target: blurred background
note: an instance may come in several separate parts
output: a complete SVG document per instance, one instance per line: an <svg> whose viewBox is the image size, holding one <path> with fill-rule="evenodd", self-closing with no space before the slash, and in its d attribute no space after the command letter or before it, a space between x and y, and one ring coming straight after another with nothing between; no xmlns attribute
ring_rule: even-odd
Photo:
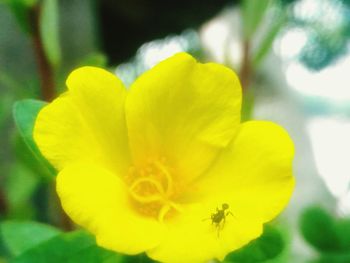
<svg viewBox="0 0 350 263"><path fill-rule="evenodd" d="M350 262L350 199L350 41L350 0L179 0L175 1L143 0L114 1L108 0L0 0L0 219L4 224L14 220L42 222L63 230L71 229L71 225L60 209L53 187L54 181L51 171L34 156L21 137L15 125L12 109L15 102L22 99L36 99L49 101L66 89L64 82L69 72L79 66L88 65L105 67L119 76L126 85L130 85L136 77L162 60L180 51L186 51L201 61L215 61L232 68L240 77L244 89L243 120L257 119L274 121L286 128L295 142L296 150L294 168L297 184L292 200L285 212L274 222L263 240L258 243L259 251L254 250L256 257L248 260L238 253L227 258L226 262ZM7 227L0 225L0 262L8 262L13 256L11 235Z"/></svg>

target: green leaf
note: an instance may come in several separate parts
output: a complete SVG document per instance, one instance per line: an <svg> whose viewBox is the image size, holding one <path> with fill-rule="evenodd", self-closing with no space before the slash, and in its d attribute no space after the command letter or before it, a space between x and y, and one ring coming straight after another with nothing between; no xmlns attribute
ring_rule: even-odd
<svg viewBox="0 0 350 263"><path fill-rule="evenodd" d="M336 224L331 215L319 207L310 207L303 212L301 216L300 225L301 231L306 241L320 251L336 251L340 249L339 242L336 232Z"/></svg>
<svg viewBox="0 0 350 263"><path fill-rule="evenodd" d="M284 12L277 16L271 24L271 25L268 31L263 38L256 53L253 56L253 63L254 67L257 67L269 52L276 37L282 27L286 22L287 21L287 17L285 12Z"/></svg>
<svg viewBox="0 0 350 263"><path fill-rule="evenodd" d="M53 67L57 67L60 63L61 59L61 52L59 38L59 15L58 4L57 0L43 0L42 3L40 17L40 33L46 55L48 59Z"/></svg>
<svg viewBox="0 0 350 263"><path fill-rule="evenodd" d="M263 262L275 258L281 254L285 246L284 240L279 230L270 226L265 226L263 234L257 239L249 243L249 244L242 248L229 254L225 259L225 262L246 263Z"/></svg>
<svg viewBox="0 0 350 263"><path fill-rule="evenodd" d="M262 18L263 18L269 4L270 0L243 0L242 10L243 26L243 30L244 38L247 40L252 38L259 25L261 22Z"/></svg>
<svg viewBox="0 0 350 263"><path fill-rule="evenodd" d="M148 257L147 257L145 253L144 253L133 256L129 256L125 255L123 259L122 263L149 263L156 262L154 261Z"/></svg>
<svg viewBox="0 0 350 263"><path fill-rule="evenodd" d="M121 255L97 246L93 236L83 231L76 231L74 232L62 234L52 238L27 251L14 259L11 263L47 263L49 258L49 263L63 263L61 262L70 263L120 263L124 262L124 257Z"/></svg>
<svg viewBox="0 0 350 263"><path fill-rule="evenodd" d="M33 218L34 214L33 204L32 200L33 194L37 189L39 184L39 177L31 171L25 166L21 163L17 162L11 166L8 173L8 177L4 184L4 190L7 197L7 218L25 219L29 219Z"/></svg>
<svg viewBox="0 0 350 263"><path fill-rule="evenodd" d="M4 243L7 248L11 254L15 256L19 255L43 242L48 240L60 234L59 230L53 227L39 223L33 222L7 221L0 224L0 233Z"/></svg>
<svg viewBox="0 0 350 263"><path fill-rule="evenodd" d="M107 57L103 53L95 52L93 53L91 53L85 57L80 61L78 66L88 66L103 67L103 68L107 66Z"/></svg>
<svg viewBox="0 0 350 263"><path fill-rule="evenodd" d="M32 30L30 26L29 16L29 12L32 7L37 3L37 0L8 0L4 2L10 7L10 8L17 21L17 22L20 27L24 32L29 34Z"/></svg>
<svg viewBox="0 0 350 263"><path fill-rule="evenodd" d="M250 88L246 90L245 95L243 99L242 104L241 120L242 122L247 121L252 119L252 117L254 110L254 106L255 98L256 96L254 87L250 87Z"/></svg>
<svg viewBox="0 0 350 263"><path fill-rule="evenodd" d="M339 241L339 245L342 252L348 252L349 256L350 254L350 219L339 219L336 223L336 234L338 238Z"/></svg>
<svg viewBox="0 0 350 263"><path fill-rule="evenodd" d="M36 117L41 108L47 104L41 101L28 99L16 102L13 109L13 113L15 122L20 134L29 148L42 164L48 169L49 173L53 175L56 173L55 170L47 161L41 154L33 139L33 129Z"/></svg>
<svg viewBox="0 0 350 263"><path fill-rule="evenodd" d="M315 263L346 263L350 262L350 251L349 251L345 253L338 253L326 254L322 254L319 259L318 259L312 262Z"/></svg>

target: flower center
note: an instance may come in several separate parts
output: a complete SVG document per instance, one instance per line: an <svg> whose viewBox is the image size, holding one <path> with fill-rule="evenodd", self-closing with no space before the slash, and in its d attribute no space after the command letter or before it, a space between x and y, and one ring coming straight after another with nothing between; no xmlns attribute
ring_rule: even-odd
<svg viewBox="0 0 350 263"><path fill-rule="evenodd" d="M129 189L129 193L132 203L137 210L139 212L145 215L158 218L162 223L164 219L170 216L175 212L180 210L180 208L173 200L177 191L174 182L171 170L166 164L164 159L151 160L143 167L139 167L131 166L126 179Z"/></svg>

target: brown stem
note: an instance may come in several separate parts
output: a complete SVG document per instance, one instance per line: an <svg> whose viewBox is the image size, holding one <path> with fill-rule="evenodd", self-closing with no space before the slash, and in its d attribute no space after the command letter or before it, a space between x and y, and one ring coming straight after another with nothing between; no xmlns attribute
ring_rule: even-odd
<svg viewBox="0 0 350 263"><path fill-rule="evenodd" d="M39 3L31 10L30 15L30 20L31 24L32 32L31 36L36 60L41 84L41 93L42 99L46 101L50 101L54 98L55 94L54 76L54 72L52 67L45 53L44 47L40 33L40 17L41 7Z"/></svg>
<svg viewBox="0 0 350 263"><path fill-rule="evenodd" d="M60 228L66 231L69 231L74 230L74 225L62 208L60 201L57 195L56 190L55 183L50 183L48 187L49 187L48 197L49 199L49 217L51 222L56 225Z"/></svg>
<svg viewBox="0 0 350 263"><path fill-rule="evenodd" d="M29 16L32 31L31 32L31 36L36 60L41 84L41 95L43 100L48 101L52 101L55 96L55 89L54 70L49 61L47 56L46 56L40 32L40 20L41 6L42 5L38 4L30 11ZM55 189L54 185L49 185L49 201L52 207L50 208L55 211L51 211L52 216L51 220L64 230L68 231L74 228L72 221L68 217L63 210L58 199Z"/></svg>
<svg viewBox="0 0 350 263"><path fill-rule="evenodd" d="M6 215L7 211L7 204L5 195L1 188L0 189L0 216L2 215Z"/></svg>
<svg viewBox="0 0 350 263"><path fill-rule="evenodd" d="M243 91L246 91L248 88L250 83L252 71L250 57L250 44L249 40L244 40L242 48L243 53L242 58L240 74L240 78Z"/></svg>

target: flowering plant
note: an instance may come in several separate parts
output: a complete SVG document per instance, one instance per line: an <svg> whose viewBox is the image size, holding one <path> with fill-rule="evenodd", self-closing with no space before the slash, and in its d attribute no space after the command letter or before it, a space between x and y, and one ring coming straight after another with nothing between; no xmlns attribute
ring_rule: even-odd
<svg viewBox="0 0 350 263"><path fill-rule="evenodd" d="M185 53L180 53L160 63L141 77L127 90L116 76L100 68L84 67L73 71L67 80L68 91L42 109L38 115L34 129L34 138L41 152L58 169L57 190L64 209L73 221L87 229L95 235L99 246L127 254L146 252L149 257L162 262L202 262L212 258L223 259L227 253L243 246L260 235L264 223L271 220L282 211L290 198L294 185L292 173L293 144L287 133L278 125L264 121L251 121L240 124L241 96L241 86L234 72L223 66L213 63L201 64Z"/></svg>

